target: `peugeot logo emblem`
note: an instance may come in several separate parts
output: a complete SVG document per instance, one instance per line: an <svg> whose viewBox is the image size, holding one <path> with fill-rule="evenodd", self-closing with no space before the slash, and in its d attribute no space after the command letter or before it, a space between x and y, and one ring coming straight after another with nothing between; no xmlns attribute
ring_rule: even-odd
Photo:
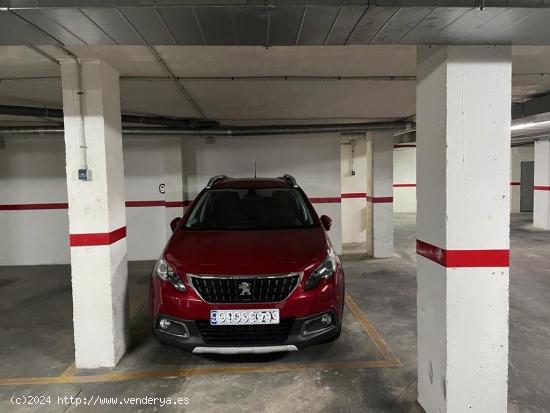
<svg viewBox="0 0 550 413"><path fill-rule="evenodd" d="M240 291L240 296L247 296L245 295L251 296L250 286L251 288L251 286L249 282L241 282L238 286L238 287Z"/></svg>

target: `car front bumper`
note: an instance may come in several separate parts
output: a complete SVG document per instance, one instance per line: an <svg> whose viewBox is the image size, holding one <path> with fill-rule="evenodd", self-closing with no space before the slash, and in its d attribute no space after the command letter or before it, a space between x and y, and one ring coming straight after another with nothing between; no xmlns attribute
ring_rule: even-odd
<svg viewBox="0 0 550 413"><path fill-rule="evenodd" d="M162 314L156 316L153 326L154 334L160 342L198 353L229 354L256 354L289 351L293 351L330 340L338 335L341 327L341 321L334 310L329 310L318 314L291 320L291 325L286 339L273 342L257 341L253 339L234 342L230 341L205 340L195 320L185 320ZM162 329L158 324L163 318L178 326L177 335ZM320 321L321 317L330 313L333 322L329 325L322 325Z"/></svg>

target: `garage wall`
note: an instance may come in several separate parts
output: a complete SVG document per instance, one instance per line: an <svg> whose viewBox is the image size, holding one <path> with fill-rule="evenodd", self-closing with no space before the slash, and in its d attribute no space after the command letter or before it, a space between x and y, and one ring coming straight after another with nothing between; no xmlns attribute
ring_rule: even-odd
<svg viewBox="0 0 550 413"><path fill-rule="evenodd" d="M394 149L393 166L394 186L393 190L394 204L394 212L416 212L416 147L404 146L395 145Z"/></svg>
<svg viewBox="0 0 550 413"><path fill-rule="evenodd" d="M351 139L343 139L341 149L342 214L343 244L350 244L363 243L365 239L364 209L366 205L365 200L358 196L366 191L364 140L358 139L354 152L354 168L356 172L355 176L351 176L351 146L347 144ZM394 212L416 213L416 148L414 144L394 145L393 158L393 183ZM534 147L530 146L514 147L511 152L511 213L520 212L520 195L521 161L534 161Z"/></svg>
<svg viewBox="0 0 550 413"><path fill-rule="evenodd" d="M184 139L183 145L184 185L187 189L189 199L193 198L206 184L210 177L221 174L237 177L254 177L254 160L257 163L257 177L276 177L287 173L293 175L310 199L319 215L326 214L332 218L333 224L329 236L336 250L341 252L340 181L340 161L339 136L331 135L297 135L293 136L268 136L237 138L216 138L212 144L205 138Z"/></svg>
<svg viewBox="0 0 550 413"><path fill-rule="evenodd" d="M342 238L344 244L362 244L366 242L365 222L366 196L366 141L364 137L343 138L341 144L342 225ZM393 157L393 174L394 186L393 190L394 204L393 202L394 212L416 212L416 148L412 145L394 146ZM352 150L350 143L351 138L356 141L353 153L353 168L356 174L351 176Z"/></svg>
<svg viewBox="0 0 550 413"><path fill-rule="evenodd" d="M125 187L127 204L126 213L127 217L128 255L128 260L152 260L158 258L167 240L166 221L166 209L164 205L165 194L160 193L159 185L165 182L165 150L163 146L163 138L158 137L150 138L135 137L123 139L123 148L125 179ZM171 141L177 142L180 138L172 138Z"/></svg>
<svg viewBox="0 0 550 413"><path fill-rule="evenodd" d="M0 265L56 264L69 262L67 199L67 192L65 178L64 138L34 137L32 138L4 138L5 149L0 150L0 205L18 205L11 210L0 210ZM23 208L44 208L25 210Z"/></svg>
<svg viewBox="0 0 550 413"><path fill-rule="evenodd" d="M512 148L511 153L511 212L514 213L520 212L521 173L521 162L526 161L534 161L534 146L521 146Z"/></svg>
<svg viewBox="0 0 550 413"><path fill-rule="evenodd" d="M158 258L167 237L166 227L172 217L182 215L183 201L194 197L211 176L222 173L235 176L253 176L253 161L257 160L258 176L279 176L284 173L293 174L313 201L318 213L331 216L334 224L329 234L335 247L340 251L341 239L339 160L339 142L337 138L326 136L266 137L235 139L220 139L211 145L206 144L204 138L185 138L183 146L186 150L182 155L186 193L174 177L177 161L173 154L179 152L179 138L141 137L124 139L124 150L128 256L128 260L145 260ZM21 137L5 138L5 149L0 150L0 259L0 265L66 264L70 262L68 242L68 225L64 143L62 137ZM160 183L166 183L165 194L159 192Z"/></svg>
<svg viewBox="0 0 550 413"><path fill-rule="evenodd" d="M65 177L65 155L63 137L45 137L5 138L5 149L0 150L0 242L0 265L69 264L67 197ZM127 236L129 260L157 259L166 240L164 199L158 188L163 179L163 149L157 138L124 139L125 184L127 204Z"/></svg>
<svg viewBox="0 0 550 413"><path fill-rule="evenodd" d="M404 146L394 148L394 212L416 212L416 148ZM511 213L520 212L520 192L521 170L521 162L534 160L534 146L513 147L511 153Z"/></svg>

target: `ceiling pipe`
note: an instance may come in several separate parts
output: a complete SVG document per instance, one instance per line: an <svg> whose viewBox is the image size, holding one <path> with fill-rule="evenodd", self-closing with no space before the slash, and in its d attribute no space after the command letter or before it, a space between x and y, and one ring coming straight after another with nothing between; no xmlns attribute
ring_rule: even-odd
<svg viewBox="0 0 550 413"><path fill-rule="evenodd" d="M517 146L529 144L533 143L538 140L550 140L550 132L548 131L546 132L536 133L516 136L511 138L512 144L512 146Z"/></svg>
<svg viewBox="0 0 550 413"><path fill-rule="evenodd" d="M138 135L155 136L159 135L198 136L242 136L289 135L304 134L345 133L356 132L364 132L372 130L395 130L406 129L414 127L414 123L405 121L395 121L392 122L352 123L344 124L325 124L291 125L251 126L221 126L217 128L170 128L158 127L154 128L146 127L122 127L122 133L125 135ZM13 127L0 127L0 135L41 135L64 134L64 128L56 126L15 126Z"/></svg>
<svg viewBox="0 0 550 413"><path fill-rule="evenodd" d="M204 128L217 127L218 123L214 121L191 118L185 119L172 118L160 116L148 116L121 114L121 122L126 123L154 125L181 128ZM24 116L46 118L63 119L63 110L44 107L30 107L22 106L0 105L0 115L20 116Z"/></svg>

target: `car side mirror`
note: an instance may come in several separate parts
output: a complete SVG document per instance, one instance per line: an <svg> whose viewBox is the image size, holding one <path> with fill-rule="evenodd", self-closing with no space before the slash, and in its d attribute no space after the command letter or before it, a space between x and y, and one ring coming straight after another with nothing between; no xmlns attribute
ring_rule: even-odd
<svg viewBox="0 0 550 413"><path fill-rule="evenodd" d="M175 217L170 223L170 227L173 233L175 231L182 218L180 217Z"/></svg>
<svg viewBox="0 0 550 413"><path fill-rule="evenodd" d="M328 231L330 230L332 223L332 219L326 215L322 215L320 218L322 224L325 230Z"/></svg>

